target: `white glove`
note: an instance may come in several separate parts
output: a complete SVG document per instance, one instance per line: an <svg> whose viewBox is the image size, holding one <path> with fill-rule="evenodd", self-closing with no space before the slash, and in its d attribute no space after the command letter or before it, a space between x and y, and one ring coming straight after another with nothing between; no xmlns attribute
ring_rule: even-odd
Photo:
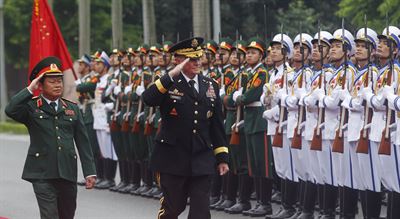
<svg viewBox="0 0 400 219"><path fill-rule="evenodd" d="M141 112L137 117L137 119L140 119L144 114L144 112Z"/></svg>
<svg viewBox="0 0 400 219"><path fill-rule="evenodd" d="M286 92L284 88L282 88L278 90L275 94L274 96L273 94L273 99L276 103L277 102L282 99L282 97L285 93L286 95Z"/></svg>
<svg viewBox="0 0 400 219"><path fill-rule="evenodd" d="M127 94L132 90L132 84L129 85L124 88L124 93Z"/></svg>
<svg viewBox="0 0 400 219"><path fill-rule="evenodd" d="M341 89L339 92L339 96L340 100L344 101L348 95L349 97L350 95L350 94L348 90L346 89Z"/></svg>
<svg viewBox="0 0 400 219"><path fill-rule="evenodd" d="M108 112L112 110L113 110L114 106L114 103L112 102L108 102L110 103L105 103L105 108L107 112L108 110Z"/></svg>
<svg viewBox="0 0 400 219"><path fill-rule="evenodd" d="M273 120L273 114L271 109L269 110L267 110L263 112L263 116L262 117L266 120Z"/></svg>
<svg viewBox="0 0 400 219"><path fill-rule="evenodd" d="M342 106L346 108L346 109L350 109L350 106L351 96L346 96L346 97L343 101L341 105Z"/></svg>
<svg viewBox="0 0 400 219"><path fill-rule="evenodd" d="M394 88L391 86L386 85L381 89L382 91L382 95L385 99L386 98L391 94L394 94Z"/></svg>
<svg viewBox="0 0 400 219"><path fill-rule="evenodd" d="M111 80L111 81L109 86L113 88L117 86L117 81L115 80Z"/></svg>
<svg viewBox="0 0 400 219"><path fill-rule="evenodd" d="M224 95L225 95L225 90L224 85L222 88L221 86L219 93L220 97Z"/></svg>
<svg viewBox="0 0 400 219"><path fill-rule="evenodd" d="M75 85L77 85L81 84L81 80L79 79L78 79L74 81Z"/></svg>
<svg viewBox="0 0 400 219"><path fill-rule="evenodd" d="M366 87L364 88L360 91L360 93L361 97L365 100L367 100L371 98L369 97L373 95L373 93L371 87Z"/></svg>
<svg viewBox="0 0 400 219"><path fill-rule="evenodd" d="M295 90L294 94L297 99L299 99L306 93L306 89L304 88L299 88L295 89Z"/></svg>
<svg viewBox="0 0 400 219"><path fill-rule="evenodd" d="M238 96L242 95L243 89L244 88L240 88L239 90L234 92L233 94L233 98L232 96L234 102L236 102L236 101L238 97Z"/></svg>
<svg viewBox="0 0 400 219"><path fill-rule="evenodd" d="M137 87L136 90L136 94L139 96L143 95L142 94L145 90L144 86L141 85Z"/></svg>
<svg viewBox="0 0 400 219"><path fill-rule="evenodd" d="M287 125L288 123L287 119L286 121L284 121L279 125L281 129Z"/></svg>
<svg viewBox="0 0 400 219"><path fill-rule="evenodd" d="M121 90L121 86L116 86L115 88L114 86L113 94L116 96L120 93L122 89Z"/></svg>
<svg viewBox="0 0 400 219"><path fill-rule="evenodd" d="M324 95L325 97L324 90L322 88L318 88L316 89L312 92L312 96L316 98L318 99L316 100L319 100L323 98Z"/></svg>

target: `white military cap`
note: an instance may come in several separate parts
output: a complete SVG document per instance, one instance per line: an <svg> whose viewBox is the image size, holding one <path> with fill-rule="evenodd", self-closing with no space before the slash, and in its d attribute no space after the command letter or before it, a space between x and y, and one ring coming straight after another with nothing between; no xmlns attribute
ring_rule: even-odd
<svg viewBox="0 0 400 219"><path fill-rule="evenodd" d="M333 34L333 38L330 41L331 43L336 40L337 41L344 41L345 45L346 43L347 48L350 52L349 55L353 55L355 50L355 46L354 37L348 30L340 28L341 29L337 29ZM344 37L343 35L344 32Z"/></svg>
<svg viewBox="0 0 400 219"><path fill-rule="evenodd" d="M295 45L299 43L300 43L300 35L301 35L302 41L302 43L306 45L311 51L312 47L312 43L311 42L313 38L312 37L312 36L306 33L301 33L303 34L299 34L294 38L293 44Z"/></svg>
<svg viewBox="0 0 400 219"><path fill-rule="evenodd" d="M322 43L323 42L324 42L330 46L330 41L333 37L333 35L327 31L320 31L320 34L318 34L318 31L314 36L314 37L312 41L312 43L314 43L318 42L319 36Z"/></svg>
<svg viewBox="0 0 400 219"><path fill-rule="evenodd" d="M372 43L372 44L375 49L378 42L378 37L377 33L373 30L369 28L362 28L357 31L355 42L359 42L361 41L365 42L366 41ZM366 35L368 36L365 36Z"/></svg>
<svg viewBox="0 0 400 219"><path fill-rule="evenodd" d="M276 34L273 38L270 44L272 47L272 44L279 43L283 43L283 45L287 50L287 56L289 59L292 58L293 54L293 43L291 39L288 35L284 34Z"/></svg>

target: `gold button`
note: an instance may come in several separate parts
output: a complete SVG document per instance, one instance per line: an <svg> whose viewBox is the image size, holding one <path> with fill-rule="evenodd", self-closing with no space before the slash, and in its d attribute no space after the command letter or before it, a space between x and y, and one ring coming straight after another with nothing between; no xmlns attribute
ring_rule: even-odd
<svg viewBox="0 0 400 219"><path fill-rule="evenodd" d="M37 153L35 155L36 157L40 157L38 156L41 154Z"/></svg>
<svg viewBox="0 0 400 219"><path fill-rule="evenodd" d="M58 116L55 116L56 121L58 118Z"/></svg>
<svg viewBox="0 0 400 219"><path fill-rule="evenodd" d="M77 159L77 157L78 156L74 155L74 159Z"/></svg>
<svg viewBox="0 0 400 219"><path fill-rule="evenodd" d="M42 119L44 117L42 116L38 117Z"/></svg>
<svg viewBox="0 0 400 219"><path fill-rule="evenodd" d="M162 144L164 141L164 139L161 139Z"/></svg>
<svg viewBox="0 0 400 219"><path fill-rule="evenodd" d="M178 101L174 100L172 101L175 103Z"/></svg>
<svg viewBox="0 0 400 219"><path fill-rule="evenodd" d="M59 127L58 126L55 127L58 131Z"/></svg>
<svg viewBox="0 0 400 219"><path fill-rule="evenodd" d="M57 137L60 141L61 137L60 136Z"/></svg>
<svg viewBox="0 0 400 219"><path fill-rule="evenodd" d="M198 111L194 111L194 112L197 116L198 112Z"/></svg>
<svg viewBox="0 0 400 219"><path fill-rule="evenodd" d="M199 122L196 120L194 120L194 123L197 124Z"/></svg>
<svg viewBox="0 0 400 219"><path fill-rule="evenodd" d="M60 147L62 146L58 147L58 151L59 150L63 149Z"/></svg>
<svg viewBox="0 0 400 219"><path fill-rule="evenodd" d="M196 129L193 129L193 132L194 134L198 132L197 131Z"/></svg>
<svg viewBox="0 0 400 219"><path fill-rule="evenodd" d="M198 105L198 102L197 101L193 104Z"/></svg>
<svg viewBox="0 0 400 219"><path fill-rule="evenodd" d="M212 104L212 107L214 107L214 104Z"/></svg>
<svg viewBox="0 0 400 219"><path fill-rule="evenodd" d="M72 121L72 118L70 118L70 121Z"/></svg>

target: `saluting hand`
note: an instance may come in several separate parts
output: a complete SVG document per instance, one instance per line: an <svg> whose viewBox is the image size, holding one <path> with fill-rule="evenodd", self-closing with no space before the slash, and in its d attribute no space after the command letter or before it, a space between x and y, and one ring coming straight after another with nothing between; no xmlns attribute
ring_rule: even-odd
<svg viewBox="0 0 400 219"><path fill-rule="evenodd" d="M96 176L88 176L90 177L86 177L86 189L90 189L94 188L94 187L96 180Z"/></svg>
<svg viewBox="0 0 400 219"><path fill-rule="evenodd" d="M187 57L184 61L177 65L172 70L168 72L168 75L172 78L180 74L181 71L186 64L188 62L189 62L190 59L188 58Z"/></svg>
<svg viewBox="0 0 400 219"><path fill-rule="evenodd" d="M220 175L224 175L229 171L229 167L227 163L220 163L217 168L218 168L218 171Z"/></svg>
<svg viewBox="0 0 400 219"><path fill-rule="evenodd" d="M45 75L43 74L42 74L36 78L31 82L27 88L28 90L32 92L36 90L37 88L38 90L39 84L40 79Z"/></svg>

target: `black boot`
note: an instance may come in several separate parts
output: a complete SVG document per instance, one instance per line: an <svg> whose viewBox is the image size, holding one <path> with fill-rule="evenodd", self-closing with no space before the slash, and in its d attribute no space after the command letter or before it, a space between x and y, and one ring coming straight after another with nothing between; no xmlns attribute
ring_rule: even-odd
<svg viewBox="0 0 400 219"><path fill-rule="evenodd" d="M211 196L210 201L210 208L213 209L217 206L223 202L221 195L222 183L222 178L219 174L215 173L212 180L210 196Z"/></svg>
<svg viewBox="0 0 400 219"><path fill-rule="evenodd" d="M132 161L128 160L125 163L125 167L126 185L124 186L119 188L118 191L119 192L124 194L128 194L133 187L132 172L132 164L131 166Z"/></svg>
<svg viewBox="0 0 400 219"><path fill-rule="evenodd" d="M121 187L125 187L128 183L128 182L125 169L126 169L126 162L125 160L121 160L119 161L118 162L118 167L120 175L120 178L121 180L119 184L109 188L109 190L114 192L118 191Z"/></svg>
<svg viewBox="0 0 400 219"><path fill-rule="evenodd" d="M381 197L382 197L380 192L375 192L367 190L363 192L365 194L363 195L364 203L363 212L367 219L373 219L378 218L380 217L382 200Z"/></svg>
<svg viewBox="0 0 400 219"><path fill-rule="evenodd" d="M108 189L113 186L115 186L115 178L117 165L117 161L112 160L110 159L106 159L106 163L105 168L106 166L105 176L106 180L101 184L99 184L98 189Z"/></svg>
<svg viewBox="0 0 400 219"><path fill-rule="evenodd" d="M303 207L304 203L304 199L305 193L306 182L301 180L299 180L298 187L297 197L298 197L296 205L296 213L291 217L288 219L297 219L300 215L302 212Z"/></svg>
<svg viewBox="0 0 400 219"><path fill-rule="evenodd" d="M246 211L243 211L242 214L246 216L250 216L252 212L256 210L261 204L260 198L261 199L260 195L261 193L260 191L261 187L260 182L261 182L259 177L253 177L253 186L255 195L253 194L250 195L250 199L252 200L256 200L256 204L250 209Z"/></svg>
<svg viewBox="0 0 400 219"><path fill-rule="evenodd" d="M249 175L245 174L240 174L239 177L239 186L240 184L239 193L239 199L237 203L231 207L226 209L225 208L225 212L232 214L239 214L247 211L250 210L251 206L250 202L250 198L253 188L253 180Z"/></svg>
<svg viewBox="0 0 400 219"><path fill-rule="evenodd" d="M335 217L335 210L337 201L338 193L338 188L334 186L330 185L324 185L324 215L320 218L323 219L334 219Z"/></svg>
<svg viewBox="0 0 400 219"><path fill-rule="evenodd" d="M388 206L390 206L390 212L388 207L388 218L392 219L399 218L400 218L400 193L394 192L389 192L389 197L390 197L388 202Z"/></svg>
<svg viewBox="0 0 400 219"><path fill-rule="evenodd" d="M222 203L219 205L214 207L215 210L219 211L223 211L231 207L235 204L236 204L236 197L238 185L238 177L236 174L232 173L228 173L227 178L224 179L223 182L224 181L223 185L227 184L226 185L225 193L226 197L226 200Z"/></svg>
<svg viewBox="0 0 400 219"><path fill-rule="evenodd" d="M314 212L315 204L317 196L317 185L311 182L306 182L305 185L305 189L303 201L302 211L300 215L299 214L298 219L310 219L314 218Z"/></svg>
<svg viewBox="0 0 400 219"><path fill-rule="evenodd" d="M96 172L98 177L97 177L96 181L95 188L98 188L98 186L104 184L106 181L106 165L107 159L103 158L98 158L98 165L96 165Z"/></svg>
<svg viewBox="0 0 400 219"><path fill-rule="evenodd" d="M346 219L354 219L356 215L358 200L358 190L346 187L343 187L343 206L342 204L343 210L343 218Z"/></svg>
<svg viewBox="0 0 400 219"><path fill-rule="evenodd" d="M324 185L322 184L318 184L317 187L318 192L317 190L318 195L317 199L318 205L318 216L322 216L324 213L324 195L325 197L324 190Z"/></svg>
<svg viewBox="0 0 400 219"><path fill-rule="evenodd" d="M273 183L272 179L268 179L261 177L263 178L259 178L260 183L260 196L259 194L260 201L258 206L251 212L248 214L252 217L262 217L266 215L271 215L272 213L271 197L272 193L272 183Z"/></svg>

